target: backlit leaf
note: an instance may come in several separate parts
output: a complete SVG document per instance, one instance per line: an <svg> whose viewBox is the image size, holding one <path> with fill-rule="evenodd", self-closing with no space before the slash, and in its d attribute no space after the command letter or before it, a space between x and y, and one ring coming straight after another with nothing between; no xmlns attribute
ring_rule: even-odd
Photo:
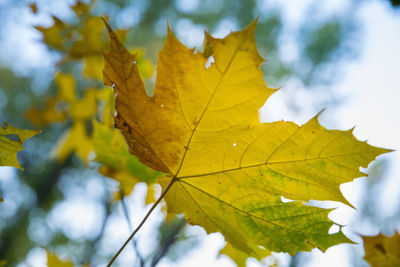
<svg viewBox="0 0 400 267"><path fill-rule="evenodd" d="M149 184L147 187L147 192L145 202L146 205L150 204L155 202L160 194L160 189L158 184Z"/></svg>
<svg viewBox="0 0 400 267"><path fill-rule="evenodd" d="M47 266L50 267L73 267L74 265L72 262L68 261L64 261L58 258L58 256L54 254L48 252L47 255Z"/></svg>
<svg viewBox="0 0 400 267"><path fill-rule="evenodd" d="M103 72L104 60L102 56L98 55L90 55L92 56L87 56L83 59L84 65L83 73L86 78L102 80L103 76ZM140 74L144 79L149 78L154 74L154 68L152 64L144 55L144 49L133 49L130 51L134 54L137 53L137 64Z"/></svg>
<svg viewBox="0 0 400 267"><path fill-rule="evenodd" d="M270 252L267 250L259 248L254 248L253 254L250 255L247 253L237 249L234 247L229 243L227 243L224 248L220 251L220 255L225 255L229 257L234 261L237 266L238 267L246 267L246 262L249 257L250 256L259 260L260 260L270 255Z"/></svg>
<svg viewBox="0 0 400 267"><path fill-rule="evenodd" d="M125 172L135 177L137 181L143 181L149 183L154 182L159 173L148 167L140 163L138 159L134 157L129 153L124 139L120 132L115 129L112 129L96 121L93 121L94 128L93 139L93 148L96 155L95 161L108 166L120 172Z"/></svg>
<svg viewBox="0 0 400 267"><path fill-rule="evenodd" d="M395 235L391 237L385 236L381 234L374 236L362 236L364 244L365 254L364 259L373 267L391 267L400 266L400 234L395 232Z"/></svg>
<svg viewBox="0 0 400 267"><path fill-rule="evenodd" d="M307 200L330 200L348 203L341 193L339 185L365 175L358 168L365 167L379 155L388 151L356 140L350 131L328 130L319 124L317 116L301 127L291 122L259 123L258 110L275 90L265 85L260 67L263 60L257 51L254 34L256 23L254 22L242 31L232 33L223 39L216 39L206 34L204 46L207 54L196 53L179 42L169 28L165 46L159 54L154 96L148 96L137 67L137 57L124 48L110 28L111 50L105 55L104 84L114 87L116 95L116 108L115 125L124 135L131 153L137 156L141 162L166 174L159 182L168 191L165 198L170 212L183 213L189 223L203 226L208 233L220 231L234 248L242 251L249 256L258 255L259 246L271 251L295 253L299 251L309 251L316 247L324 251L331 246L350 241L341 233L327 234L332 223L327 216L331 210L304 205ZM295 200L286 204L281 201L281 196ZM207 67L208 56L213 56L214 63Z"/></svg>
<svg viewBox="0 0 400 267"><path fill-rule="evenodd" d="M84 123L80 121L74 123L70 129L62 136L52 153L53 157L54 157L60 162L64 162L71 153L76 152L79 157L84 161L87 161L89 155L92 150L92 144L90 136L87 133L86 127Z"/></svg>
<svg viewBox="0 0 400 267"><path fill-rule="evenodd" d="M69 39L69 35L67 31L66 32L67 26L65 23L55 16L53 16L53 22L54 22L52 26L47 28L40 26L36 26L35 28L40 31L43 35L43 41L48 47L59 50L63 50L67 40Z"/></svg>
<svg viewBox="0 0 400 267"><path fill-rule="evenodd" d="M26 118L30 121L37 127L45 127L52 123L65 121L66 117L66 113L65 110L62 110L58 108L58 106L59 102L57 98L53 97L46 100L45 108L42 110L32 107L27 110L25 114Z"/></svg>
<svg viewBox="0 0 400 267"><path fill-rule="evenodd" d="M33 14L36 14L38 11L36 3L30 3L29 6Z"/></svg>
<svg viewBox="0 0 400 267"><path fill-rule="evenodd" d="M58 98L67 105L66 110L72 121L72 125L58 142L56 147L52 153L55 158L61 162L63 162L71 153L76 152L79 157L84 161L87 161L90 153L93 150L91 137L88 132L86 124L92 120L97 111L96 89L91 88L87 89L82 99L78 99L76 93L74 77L71 74L57 73L55 80L59 89L59 93Z"/></svg>
<svg viewBox="0 0 400 267"><path fill-rule="evenodd" d="M4 128L0 126L0 166L9 166L16 167L22 169L22 168L18 161L17 156L17 152L24 149L23 144L25 141L35 135L39 134L42 131L35 130L31 130L19 129L10 125L5 125Z"/></svg>
<svg viewBox="0 0 400 267"><path fill-rule="evenodd" d="M63 53L63 57L60 62L83 59L85 61L84 76L91 78L102 78L97 76L99 73L97 68L102 68L102 56L100 52L108 47L107 39L104 30L104 26L101 17L93 15L91 11L95 0L88 3L81 1L76 1L71 7L75 14L74 21L64 21L53 15L53 23L50 27L36 26L35 28L41 32L43 42L50 48ZM124 40L127 32L127 30L122 29L115 32L121 40Z"/></svg>
<svg viewBox="0 0 400 267"><path fill-rule="evenodd" d="M97 54L98 55L101 50L107 47L107 42L106 42L103 34L104 28L100 17L93 16L89 13L93 3L88 4L78 1L77 3L71 6L79 22L75 24L62 21L62 20L55 16L53 16L53 25L49 27L38 26L34 27L41 32L43 36L43 41L48 47L59 51L65 53L68 58L73 59L79 59L88 56Z"/></svg>

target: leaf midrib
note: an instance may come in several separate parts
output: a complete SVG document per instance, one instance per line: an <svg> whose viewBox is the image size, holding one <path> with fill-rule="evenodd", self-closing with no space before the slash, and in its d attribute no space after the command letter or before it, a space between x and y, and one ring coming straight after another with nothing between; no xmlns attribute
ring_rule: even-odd
<svg viewBox="0 0 400 267"><path fill-rule="evenodd" d="M214 172L203 173L190 175L181 176L181 177L177 176L177 180L178 179L197 178L198 177L213 175L217 174L224 173L241 170L251 168L264 166L281 164L285 164L299 162L304 162L318 160L328 159L342 157L360 154L367 153L365 152L353 152L349 153L335 155L322 157L299 159L289 160L285 161L265 162L246 166L242 166L235 168L228 169Z"/></svg>
<svg viewBox="0 0 400 267"><path fill-rule="evenodd" d="M232 57L228 63L225 69L221 74L221 76L206 105L194 128L191 134L185 147L184 154L183 154L181 162L175 175L174 176L177 180L180 171L186 158L187 151L188 151L192 140L194 135L204 116L207 111L209 106L213 100L216 93L225 77L225 75L229 69L237 54L239 50L246 41L247 41L248 37L246 35L246 38L243 38L236 48Z"/></svg>

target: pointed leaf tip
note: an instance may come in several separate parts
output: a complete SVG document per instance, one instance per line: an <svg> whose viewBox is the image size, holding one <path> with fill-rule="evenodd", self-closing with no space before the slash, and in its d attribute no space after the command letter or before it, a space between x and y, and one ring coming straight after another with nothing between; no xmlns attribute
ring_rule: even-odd
<svg viewBox="0 0 400 267"><path fill-rule="evenodd" d="M105 25L107 30L110 35L113 31L111 27L108 23L104 17L101 17L102 20Z"/></svg>
<svg viewBox="0 0 400 267"><path fill-rule="evenodd" d="M253 32L256 28L258 23L259 17L256 17L253 21L252 20L246 28L246 29L253 30Z"/></svg>
<svg viewBox="0 0 400 267"><path fill-rule="evenodd" d="M172 30L169 22L167 19L167 34L171 34L172 32Z"/></svg>

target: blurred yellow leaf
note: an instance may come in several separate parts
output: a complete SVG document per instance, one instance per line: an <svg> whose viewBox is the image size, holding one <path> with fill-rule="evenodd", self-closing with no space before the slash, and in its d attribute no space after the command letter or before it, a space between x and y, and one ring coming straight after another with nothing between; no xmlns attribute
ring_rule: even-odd
<svg viewBox="0 0 400 267"><path fill-rule="evenodd" d="M136 184L140 182L135 176L128 172L124 170L120 170L107 165L104 165L99 168L99 173L107 177L113 178L115 180L119 182L119 190L116 191L113 195L113 200L118 201L119 199L120 201L123 196L127 196L131 194Z"/></svg>
<svg viewBox="0 0 400 267"><path fill-rule="evenodd" d="M257 259L260 260L270 255L270 251L256 247L253 248L253 254L250 255L242 251L237 249L234 247L229 243L227 243L224 248L220 251L220 255L225 255L231 258L235 263L238 267L246 267L246 262L249 256Z"/></svg>
<svg viewBox="0 0 400 267"><path fill-rule="evenodd" d="M86 128L86 123L90 122L97 112L97 107L96 90L90 88L86 90L82 99L78 99L76 93L74 76L70 74L58 73L55 79L59 89L59 99L67 103L66 111L72 120L72 126L63 136L59 141L55 149L52 153L54 157L60 161L64 161L72 152L76 152L79 157L84 161L87 161L89 155L92 150L92 140Z"/></svg>
<svg viewBox="0 0 400 267"><path fill-rule="evenodd" d="M60 162L64 162L71 153L76 152L79 157L85 162L88 160L89 155L92 150L92 142L90 137L88 136L84 121L78 121L73 123L72 127L66 132L58 142L55 149L52 153L55 158Z"/></svg>
<svg viewBox="0 0 400 267"><path fill-rule="evenodd" d="M98 55L92 55L84 57L83 61L84 65L83 72L84 77L91 79L101 80L102 78L102 70L104 65L104 61L102 56Z"/></svg>
<svg viewBox="0 0 400 267"><path fill-rule="evenodd" d="M50 267L72 267L74 266L72 262L68 261L64 261L58 258L58 256L54 254L47 252L47 266Z"/></svg>
<svg viewBox="0 0 400 267"><path fill-rule="evenodd" d="M131 49L130 52L135 55L136 66L137 66L141 78L146 79L147 79L153 76L154 70L153 64L145 57L145 50L140 48L133 48L135 49Z"/></svg>
<svg viewBox="0 0 400 267"><path fill-rule="evenodd" d="M400 234L396 232L392 237L385 236L381 234L374 236L362 236L364 244L365 254L364 259L373 267L396 267L400 266Z"/></svg>
<svg viewBox="0 0 400 267"><path fill-rule="evenodd" d="M47 126L52 123L65 121L66 117L66 111L64 110L60 110L58 107L59 101L56 97L52 97L46 100L45 108L42 110L32 107L26 111L25 115L28 120L34 125L41 128Z"/></svg>
<svg viewBox="0 0 400 267"><path fill-rule="evenodd" d="M17 152L24 149L23 144L25 141L35 135L39 134L42 131L38 130L32 130L20 129L6 124L4 128L0 126L0 166L9 166L16 167L22 169L22 168L18 161L17 156Z"/></svg>
<svg viewBox="0 0 400 267"><path fill-rule="evenodd" d="M159 185L157 184L148 184L147 187L147 191L146 195L145 204L148 205L155 202L159 196L161 192L161 189Z"/></svg>
<svg viewBox="0 0 400 267"><path fill-rule="evenodd" d="M29 6L33 14L37 14L37 10L38 11L36 3L30 3Z"/></svg>
<svg viewBox="0 0 400 267"><path fill-rule="evenodd" d="M43 42L50 48L56 49L59 50L64 50L64 46L70 34L68 33L67 28L63 21L62 21L55 16L53 16L53 24L52 26L47 28L40 26L35 26L36 29L40 31L43 35Z"/></svg>
<svg viewBox="0 0 400 267"><path fill-rule="evenodd" d="M87 17L83 22L82 28L77 29L78 36L73 42L69 51L69 56L72 58L82 58L94 54L94 55L98 54L107 47L107 43L102 34L104 29L104 25L100 17Z"/></svg>
<svg viewBox="0 0 400 267"><path fill-rule="evenodd" d="M72 120L76 121L80 121L89 120L95 116L97 109L96 94L96 90L93 88L88 88L86 90L83 98L69 103L70 105L70 115Z"/></svg>
<svg viewBox="0 0 400 267"><path fill-rule="evenodd" d="M76 16L77 17L81 17L86 15L89 13L91 6L95 2L92 0L90 2L90 4L87 4L79 0L77 2L71 6L71 8L74 12Z"/></svg>
<svg viewBox="0 0 400 267"><path fill-rule="evenodd" d="M70 74L65 74L61 72L58 72L55 77L55 81L57 85L58 89L58 98L65 101L69 103L72 103L76 101L75 80L74 76Z"/></svg>
<svg viewBox="0 0 400 267"><path fill-rule="evenodd" d="M102 80L103 76L103 72L104 60L102 55L98 54L99 55L90 55L83 58L84 66L83 73L86 78L93 79ZM145 57L145 53L143 49L138 49L136 48L131 50L132 53L137 54L137 64L141 77L145 79L151 78L154 72L154 68L152 62ZM118 35L123 35L127 32L126 31L118 31L121 33Z"/></svg>
<svg viewBox="0 0 400 267"><path fill-rule="evenodd" d="M217 39L206 34L204 47L208 47L215 62L207 67L208 57L186 47L168 30L166 43L159 55L154 96L148 96L137 67L137 56L130 53L121 43L108 25L111 41L111 50L105 55L104 84L114 87L116 94L115 104L116 108L115 125L125 137L131 153L135 155L146 165L165 174L159 181L164 190L168 190L165 198L170 212L183 213L189 223L203 226L208 233L220 231L232 246L250 256L256 255L260 246L272 251L294 253L298 251L309 251L317 247L323 251L334 245L351 241L340 231L334 234L327 233L332 224L327 215L331 210L309 206L303 203L312 199L337 201L348 203L341 193L339 185L365 175L358 168L365 167L379 155L390 150L373 147L364 142L357 141L350 131L328 130L319 124L317 116L301 127L291 122L260 123L258 111L275 90L266 86L260 66L263 61L257 50L255 40L255 21L244 30L232 33L223 39ZM281 196L295 200L287 203L282 202Z"/></svg>
<svg viewBox="0 0 400 267"><path fill-rule="evenodd" d="M71 22L65 22L54 16L53 17L53 25L49 27L38 26L34 27L41 32L43 36L43 41L48 47L59 51L65 53L65 58L74 59L80 59L87 56L95 55L100 56L100 52L107 47L106 39L103 33L104 27L101 18L90 14L91 8L94 2L93 0L88 4L81 1L78 1L70 7L74 12L78 22L75 23Z"/></svg>

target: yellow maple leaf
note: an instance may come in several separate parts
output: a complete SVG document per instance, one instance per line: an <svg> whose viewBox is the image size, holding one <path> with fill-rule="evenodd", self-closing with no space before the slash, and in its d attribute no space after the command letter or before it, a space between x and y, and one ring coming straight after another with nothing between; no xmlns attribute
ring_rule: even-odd
<svg viewBox="0 0 400 267"><path fill-rule="evenodd" d="M42 110L32 107L28 109L25 113L25 116L34 126L39 127L45 127L52 123L57 122L61 122L65 121L66 117L66 113L65 110L62 110L58 108L59 101L56 97L52 97L48 99L47 98L44 109Z"/></svg>
<svg viewBox="0 0 400 267"><path fill-rule="evenodd" d="M102 34L104 30L101 18L97 16L93 16L90 12L94 2L94 0L87 4L81 1L77 1L75 4L71 5L71 8L74 12L78 23L69 22L71 23L65 22L53 15L53 23L50 27L36 26L34 27L41 32L43 36L43 41L48 47L65 53L65 59L80 59L84 57L96 55L96 56L100 56L100 51L108 46L104 35Z"/></svg>
<svg viewBox="0 0 400 267"><path fill-rule="evenodd" d="M74 3L76 4L71 5L71 8L74 12L77 17L79 17L84 16L88 14L94 2L95 1L91 0L89 4L87 4L79 0Z"/></svg>
<svg viewBox="0 0 400 267"><path fill-rule="evenodd" d="M68 131L61 137L51 155L56 158L60 162L64 162L71 153L76 152L77 154L84 162L88 160L89 155L92 150L92 143L90 138L87 133L85 124L81 121L79 121L74 123Z"/></svg>
<svg viewBox="0 0 400 267"><path fill-rule="evenodd" d="M179 42L169 28L165 45L159 55L154 96L148 96L136 65L136 56L128 52L107 24L111 40L111 49L105 56L104 83L114 87L116 95L116 108L115 125L123 134L132 153L148 166L165 173L165 177L159 180L170 212L183 213L189 223L203 226L208 233L220 231L233 247L249 255L257 255L259 246L271 251L295 253L317 247L324 251L329 247L339 243L350 242L341 231L334 234L327 233L333 223L326 217L331 210L304 205L307 200L330 200L348 203L340 191L339 185L365 175L358 168L365 167L379 155L388 151L356 140L350 131L327 130L319 124L317 116L301 127L291 122L259 123L258 110L275 90L266 86L260 66L263 61L256 48L254 31L256 26L255 21L244 30L232 33L223 39L216 39L206 33L204 54L196 53ZM207 68L208 56L213 56L215 62ZM295 200L286 204L281 201L282 196Z"/></svg>
<svg viewBox="0 0 400 267"><path fill-rule="evenodd" d="M79 33L79 37L74 41L70 48L69 55L73 58L81 58L93 54L97 54L101 51L107 47L107 43L104 39L102 33L104 29L102 21L100 17L90 16L84 20L83 20L82 24L82 28L76 28L79 29L75 32Z"/></svg>
<svg viewBox="0 0 400 267"><path fill-rule="evenodd" d="M43 35L43 41L48 47L59 50L64 50L64 47L67 42L65 41L70 38L69 37L69 33L65 30L67 29L67 25L61 20L57 17L56 16L52 16L53 20L53 25L47 28L46 28L42 26L35 26L36 29L40 31Z"/></svg>
<svg viewBox="0 0 400 267"><path fill-rule="evenodd" d="M362 236L364 244L365 254L364 259L373 267L395 267L400 266L400 233L396 233L391 237L385 236L381 234L374 236Z"/></svg>
<svg viewBox="0 0 400 267"><path fill-rule="evenodd" d="M38 130L32 130L20 129L6 124L4 128L0 126L0 166L9 166L16 167L22 169L22 168L18 161L17 156L17 152L23 149L23 143L28 139L35 135L39 134L42 131Z"/></svg>
<svg viewBox="0 0 400 267"><path fill-rule="evenodd" d="M86 123L92 119L95 115L97 110L96 94L96 90L92 88L87 89L82 99L78 99L76 95L75 78L70 74L57 73L55 80L59 89L59 93L58 98L62 101L66 102L67 106L66 110L71 118L73 123L71 127L63 136L58 143L52 154L56 158L61 162L65 160L72 152L76 152L79 157L84 161L86 161L92 149L92 145L91 138L86 128Z"/></svg>

